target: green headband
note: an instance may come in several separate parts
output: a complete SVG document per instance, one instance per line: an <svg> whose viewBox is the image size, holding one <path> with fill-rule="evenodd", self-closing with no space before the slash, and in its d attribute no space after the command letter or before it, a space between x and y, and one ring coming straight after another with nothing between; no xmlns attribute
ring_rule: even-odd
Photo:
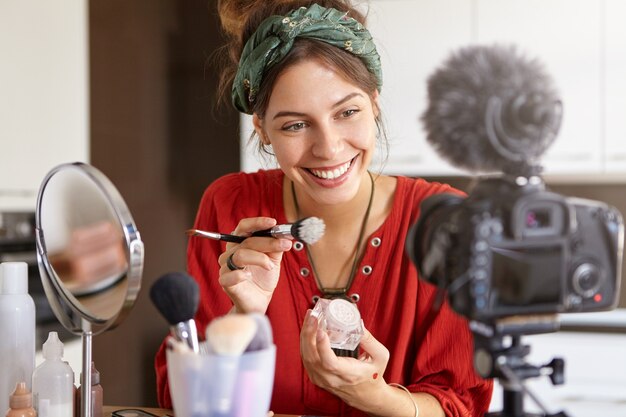
<svg viewBox="0 0 626 417"><path fill-rule="evenodd" d="M266 70L282 60L290 51L296 38L306 38L321 41L345 50L360 58L368 69L376 78L379 92L382 86L382 73L380 59L370 33L365 27L345 13L332 8L325 8L315 4L308 8L304 7L294 10L287 16L271 16L263 21L244 47L232 88L232 100L235 107L243 113L252 114L252 106Z"/></svg>

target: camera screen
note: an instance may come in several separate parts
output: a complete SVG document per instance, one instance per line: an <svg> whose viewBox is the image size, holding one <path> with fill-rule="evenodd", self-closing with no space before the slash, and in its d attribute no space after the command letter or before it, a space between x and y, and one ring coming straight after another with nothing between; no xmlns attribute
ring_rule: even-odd
<svg viewBox="0 0 626 417"><path fill-rule="evenodd" d="M517 248L492 248L493 260L493 267L492 271L495 307L538 305L542 304L556 306L560 303L563 270L562 264L563 260L561 245L531 248L527 247Z"/></svg>
<svg viewBox="0 0 626 417"><path fill-rule="evenodd" d="M542 209L535 210L528 210L526 213L526 217L525 221L527 229L540 229L548 227L551 227L551 221L550 210Z"/></svg>

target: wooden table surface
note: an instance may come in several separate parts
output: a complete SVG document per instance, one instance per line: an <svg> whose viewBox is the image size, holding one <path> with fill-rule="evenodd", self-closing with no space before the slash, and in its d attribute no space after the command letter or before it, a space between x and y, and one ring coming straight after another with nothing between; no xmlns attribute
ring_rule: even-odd
<svg viewBox="0 0 626 417"><path fill-rule="evenodd" d="M147 407L129 406L103 406L103 417L111 417L113 411L119 410L130 409L136 409L144 411L155 415L159 417L170 416L174 416L173 411L168 409L152 408ZM281 414L274 414L274 417L297 417L297 416ZM131 416L127 414L128 417L133 417Z"/></svg>

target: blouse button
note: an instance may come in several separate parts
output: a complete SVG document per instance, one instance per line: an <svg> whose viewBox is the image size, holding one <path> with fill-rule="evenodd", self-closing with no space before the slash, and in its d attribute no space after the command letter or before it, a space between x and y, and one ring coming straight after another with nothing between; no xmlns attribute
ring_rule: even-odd
<svg viewBox="0 0 626 417"><path fill-rule="evenodd" d="M300 270L300 274L304 277L306 277L308 276L310 272L308 268L304 267L303 266Z"/></svg>
<svg viewBox="0 0 626 417"><path fill-rule="evenodd" d="M293 246L294 249L298 251L302 250L304 248L304 244L302 242L298 241L296 241Z"/></svg>
<svg viewBox="0 0 626 417"><path fill-rule="evenodd" d="M314 305L315 305L320 298L320 296L316 295L315 294L312 298L312 301Z"/></svg>
<svg viewBox="0 0 626 417"><path fill-rule="evenodd" d="M351 300L355 303L359 303L358 302L360 299L360 295L357 293L355 293L350 296Z"/></svg>
<svg viewBox="0 0 626 417"><path fill-rule="evenodd" d="M371 241L371 245L374 247L379 247L381 244L381 239L378 237L373 237Z"/></svg>
<svg viewBox="0 0 626 417"><path fill-rule="evenodd" d="M371 266L367 265L364 265L362 269L363 274L368 275L370 275L372 273L373 269Z"/></svg>

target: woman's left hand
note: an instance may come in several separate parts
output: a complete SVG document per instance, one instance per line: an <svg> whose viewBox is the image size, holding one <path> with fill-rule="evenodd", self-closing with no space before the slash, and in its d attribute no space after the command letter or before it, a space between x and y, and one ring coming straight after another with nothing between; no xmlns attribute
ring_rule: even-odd
<svg viewBox="0 0 626 417"><path fill-rule="evenodd" d="M304 366L311 381L316 385L339 397L348 404L359 409L368 408L366 404L377 399L376 392L387 386L383 377L389 358L389 350L374 338L369 331L365 330L360 342L361 355L358 359L343 357L337 357L330 347L330 341L328 335L318 327L318 319L312 316L310 309L306 315L300 337L300 350Z"/></svg>

